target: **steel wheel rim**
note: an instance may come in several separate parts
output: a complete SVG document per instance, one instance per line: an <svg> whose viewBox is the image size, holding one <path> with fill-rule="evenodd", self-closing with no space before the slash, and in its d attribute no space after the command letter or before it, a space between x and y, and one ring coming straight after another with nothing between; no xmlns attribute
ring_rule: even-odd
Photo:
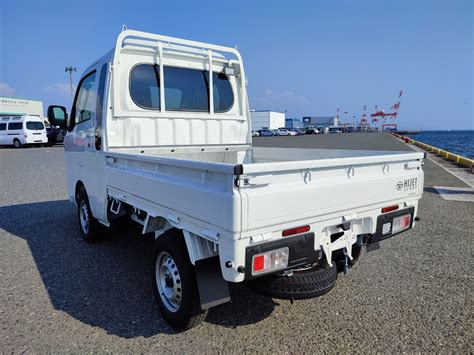
<svg viewBox="0 0 474 355"><path fill-rule="evenodd" d="M158 291L163 304L168 311L175 313L179 310L182 300L182 287L180 274L175 262L171 255L163 251L158 254L155 266L155 275Z"/></svg>
<svg viewBox="0 0 474 355"><path fill-rule="evenodd" d="M89 230L89 212L87 206L87 205L83 199L80 204L80 214L79 212L81 228L85 234L88 234Z"/></svg>
<svg viewBox="0 0 474 355"><path fill-rule="evenodd" d="M14 146L15 148L19 148L19 143L16 139L14 142Z"/></svg>

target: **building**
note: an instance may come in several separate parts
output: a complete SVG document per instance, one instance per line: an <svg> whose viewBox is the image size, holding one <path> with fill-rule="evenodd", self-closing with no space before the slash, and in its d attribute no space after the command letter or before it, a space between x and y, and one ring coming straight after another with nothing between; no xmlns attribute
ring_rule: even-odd
<svg viewBox="0 0 474 355"><path fill-rule="evenodd" d="M294 118L287 118L289 119L285 119L285 127L288 128L292 129L293 128L303 128L303 124L301 120Z"/></svg>
<svg viewBox="0 0 474 355"><path fill-rule="evenodd" d="M303 123L304 127L335 127L339 126L338 118L335 116L331 116L317 117L311 116L313 117L303 117Z"/></svg>
<svg viewBox="0 0 474 355"><path fill-rule="evenodd" d="M0 117L11 116L24 115L28 115L37 116L44 119L43 104L41 101L25 99L20 98L4 97L0 97Z"/></svg>
<svg viewBox="0 0 474 355"><path fill-rule="evenodd" d="M258 111L254 110L250 112L252 123L252 130L271 129L275 129L285 127L285 113L267 110L263 111Z"/></svg>

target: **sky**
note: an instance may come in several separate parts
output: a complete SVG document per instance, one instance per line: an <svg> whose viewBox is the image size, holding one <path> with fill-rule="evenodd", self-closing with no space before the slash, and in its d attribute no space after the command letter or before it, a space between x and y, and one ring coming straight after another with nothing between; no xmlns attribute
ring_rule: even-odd
<svg viewBox="0 0 474 355"><path fill-rule="evenodd" d="M248 90L250 109L287 111L287 117L332 116L340 109L343 122L360 118L365 105L371 114L376 106L387 111L397 100L399 92L403 89L398 120L399 129L474 129L473 44L474 0L383 0L243 1L140 1L50 1L2 0L0 4L0 95L43 100L45 108L52 103L70 106L69 78L64 68L71 65L78 68L72 79L77 84L83 69L112 48L123 24L133 29L228 46L237 46L243 57L249 84Z"/></svg>

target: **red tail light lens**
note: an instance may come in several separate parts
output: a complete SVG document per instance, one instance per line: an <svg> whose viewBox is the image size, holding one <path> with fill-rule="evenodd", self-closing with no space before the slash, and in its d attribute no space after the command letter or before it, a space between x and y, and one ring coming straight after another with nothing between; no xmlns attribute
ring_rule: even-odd
<svg viewBox="0 0 474 355"><path fill-rule="evenodd" d="M390 206L382 208L382 213L385 213L397 210L399 209L399 205L392 205L394 206Z"/></svg>
<svg viewBox="0 0 474 355"><path fill-rule="evenodd" d="M284 237L307 232L310 230L310 226L308 225L304 226L303 226L285 230L282 232L282 236Z"/></svg>
<svg viewBox="0 0 474 355"><path fill-rule="evenodd" d="M263 270L264 268L264 257L263 255L259 255L255 257L254 256L253 265L253 273L257 273Z"/></svg>
<svg viewBox="0 0 474 355"><path fill-rule="evenodd" d="M287 247L274 250L265 252L260 254L254 255L252 259L252 275L261 274L275 271L283 269L288 266L289 254L289 248Z"/></svg>
<svg viewBox="0 0 474 355"><path fill-rule="evenodd" d="M409 214L405 215L394 218L392 225L392 233L395 234L402 231L407 229L410 228L411 224L411 216L412 215Z"/></svg>
<svg viewBox="0 0 474 355"><path fill-rule="evenodd" d="M404 217L403 215L401 222L401 226L402 228L406 228L409 227L411 220L411 215L405 215Z"/></svg>

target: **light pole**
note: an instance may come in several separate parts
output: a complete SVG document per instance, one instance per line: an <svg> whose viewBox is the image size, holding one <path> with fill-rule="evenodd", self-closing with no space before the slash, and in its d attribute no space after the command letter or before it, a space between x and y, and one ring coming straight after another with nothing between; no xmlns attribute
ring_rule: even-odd
<svg viewBox="0 0 474 355"><path fill-rule="evenodd" d="M70 66L65 68L65 72L69 72L70 83L71 101L72 103L73 99L73 92L72 77L72 73L77 71L77 68L75 67Z"/></svg>

